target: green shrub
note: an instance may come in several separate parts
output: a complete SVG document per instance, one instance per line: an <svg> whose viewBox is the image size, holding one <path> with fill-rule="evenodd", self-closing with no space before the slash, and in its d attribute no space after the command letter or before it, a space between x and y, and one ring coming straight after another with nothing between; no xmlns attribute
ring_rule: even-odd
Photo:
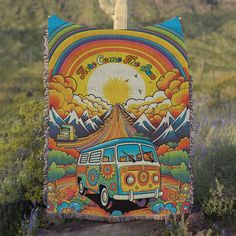
<svg viewBox="0 0 236 236"><path fill-rule="evenodd" d="M174 142L171 142L167 143L168 146L172 148L176 148L178 145L178 143Z"/></svg>
<svg viewBox="0 0 236 236"><path fill-rule="evenodd" d="M205 200L210 197L210 187L215 184L215 179L218 179L220 183L224 186L225 191L232 196L236 196L236 173L235 169L236 163L236 146L232 141L227 138L227 133L223 134L221 138L218 137L216 141L209 141L208 139L209 144L205 146L201 154L200 149L196 144L196 152L195 157L193 161L194 187L194 195L195 203L203 204ZM220 133L219 128L216 132ZM211 134L216 137L215 133Z"/></svg>
<svg viewBox="0 0 236 236"><path fill-rule="evenodd" d="M65 166L65 175L75 175L76 173L76 166L74 165L68 165L70 166Z"/></svg>
<svg viewBox="0 0 236 236"><path fill-rule="evenodd" d="M189 157L187 151L177 150L175 151L168 152L163 155L159 157L159 161L164 164L166 165L173 166L179 165L184 162L187 167L189 164Z"/></svg>
<svg viewBox="0 0 236 236"><path fill-rule="evenodd" d="M210 216L219 217L232 216L234 213L234 206L235 198L224 192L224 187L216 178L215 184L214 186L210 188L210 198L203 203L203 210L205 214Z"/></svg>
<svg viewBox="0 0 236 236"><path fill-rule="evenodd" d="M171 167L167 165L161 164L161 174L164 175L171 175Z"/></svg>
<svg viewBox="0 0 236 236"><path fill-rule="evenodd" d="M16 201L24 201L41 202L43 193L43 167L44 163L42 159L43 155L43 146L45 142L44 136L43 103L33 100L31 101L25 102L17 106L17 113L5 120L0 122L1 127L0 132L0 180L0 204L12 203Z"/></svg>
<svg viewBox="0 0 236 236"><path fill-rule="evenodd" d="M48 165L50 165L54 162L58 165L62 165L75 164L77 163L77 159L76 159L69 155L61 151L54 150L50 150L52 151L49 151L48 158Z"/></svg>
<svg viewBox="0 0 236 236"><path fill-rule="evenodd" d="M190 181L190 174L185 164L186 163L181 163L180 166L175 168L171 170L171 175L172 175L174 179L179 180L184 183L189 183Z"/></svg>
<svg viewBox="0 0 236 236"><path fill-rule="evenodd" d="M48 172L48 181L50 182L54 182L54 181L59 179L63 177L65 175L65 171L64 168L61 168L57 166L55 162L53 162L50 166Z"/></svg>

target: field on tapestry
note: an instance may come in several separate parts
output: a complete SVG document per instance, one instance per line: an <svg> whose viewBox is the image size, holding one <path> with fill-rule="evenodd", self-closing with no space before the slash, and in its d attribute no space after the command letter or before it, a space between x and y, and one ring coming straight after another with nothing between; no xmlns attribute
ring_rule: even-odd
<svg viewBox="0 0 236 236"><path fill-rule="evenodd" d="M164 23L138 29L120 30L112 30L89 28L67 22L55 16L50 16L48 23L48 48L49 52L48 81L49 96L48 179L48 202L47 213L52 214L71 214L79 217L84 215L105 217L114 216L156 216L162 218L171 214L187 213L192 200L191 190L190 165L190 107L189 98L190 76L188 70L188 64L181 23L178 18L174 18Z"/></svg>

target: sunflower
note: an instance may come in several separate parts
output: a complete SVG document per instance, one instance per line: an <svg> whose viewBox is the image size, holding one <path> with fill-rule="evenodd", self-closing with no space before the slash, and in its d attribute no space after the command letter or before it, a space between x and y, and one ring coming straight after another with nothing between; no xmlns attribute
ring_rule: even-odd
<svg viewBox="0 0 236 236"><path fill-rule="evenodd" d="M115 173L115 169L114 166L110 165L102 165L101 169L101 173L103 177L107 180L108 180L112 179Z"/></svg>

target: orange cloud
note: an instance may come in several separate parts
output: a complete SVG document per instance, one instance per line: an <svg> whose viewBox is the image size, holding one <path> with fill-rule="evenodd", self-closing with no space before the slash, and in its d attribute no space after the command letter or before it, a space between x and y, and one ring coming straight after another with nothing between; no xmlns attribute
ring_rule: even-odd
<svg viewBox="0 0 236 236"><path fill-rule="evenodd" d="M185 81L183 77L179 75L181 74L180 73L178 69L172 69L174 70L168 72L160 78L158 82L157 83L157 88L165 92L166 97L171 100L171 106L167 108L158 111L158 113L162 116L166 114L167 110L169 110L174 117L177 117L189 103L189 81Z"/></svg>
<svg viewBox="0 0 236 236"><path fill-rule="evenodd" d="M61 75L55 75L53 76L52 76L49 82L48 89L49 87L49 103L50 107L53 106L57 111L61 117L65 118L66 115L73 109L75 105L73 103L72 105L73 97L73 93L76 89L77 85L76 86L76 81L72 78L65 78Z"/></svg>
<svg viewBox="0 0 236 236"><path fill-rule="evenodd" d="M157 125L160 123L161 119L165 116L168 111L176 118L184 109L189 103L189 81L186 81L183 76L180 75L180 71L176 68L169 71L160 77L156 84L157 90L152 96L148 96L143 99L130 99L126 102L125 107L128 111L133 113L137 118L144 112L150 120L152 124Z"/></svg>
<svg viewBox="0 0 236 236"><path fill-rule="evenodd" d="M74 109L78 116L82 115L83 111L87 109L90 115L97 115L101 116L105 111L109 109L109 105L104 101L102 99L90 94L85 96L79 95L75 95L74 93L77 87L76 81L72 78L67 77L65 78L61 75L55 75L51 77L48 85L49 91L49 101L50 107L53 106L61 117L64 118Z"/></svg>
<svg viewBox="0 0 236 236"><path fill-rule="evenodd" d="M186 106L186 104L182 103L175 106L172 106L169 110L172 115L176 118L184 109Z"/></svg>
<svg viewBox="0 0 236 236"><path fill-rule="evenodd" d="M175 106L181 104L185 104L187 107L187 105L189 101L189 90L185 89L182 89L180 90L174 94L173 95L171 99L173 105Z"/></svg>
<svg viewBox="0 0 236 236"><path fill-rule="evenodd" d="M62 107L64 103L64 99L63 95L55 90L49 90L49 103L50 107L53 106L57 108L61 108Z"/></svg>
<svg viewBox="0 0 236 236"><path fill-rule="evenodd" d="M180 75L180 73L178 69L174 69L170 71L169 71L164 75L161 77L160 78L157 82L157 84L156 84L158 89L164 91L168 88L169 88L170 84L172 81L177 79Z"/></svg>
<svg viewBox="0 0 236 236"><path fill-rule="evenodd" d="M187 105L188 103L189 95L188 97L189 91L189 81L185 81L183 77L179 75L181 74L180 73L178 69L173 69L165 74L158 80L156 84L158 89L164 91L167 98L171 99L173 105L175 106L181 103L183 103Z"/></svg>
<svg viewBox="0 0 236 236"><path fill-rule="evenodd" d="M55 75L51 77L50 82L51 83L53 82L61 84L64 88L69 88L74 92L76 90L77 86L76 82L73 78L69 77L65 77L65 78L61 75Z"/></svg>

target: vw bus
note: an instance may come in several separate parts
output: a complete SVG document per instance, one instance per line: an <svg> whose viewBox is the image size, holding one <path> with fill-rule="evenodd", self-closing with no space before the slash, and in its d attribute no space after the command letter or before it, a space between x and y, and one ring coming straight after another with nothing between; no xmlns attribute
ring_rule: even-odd
<svg viewBox="0 0 236 236"><path fill-rule="evenodd" d="M118 138L89 148L82 151L78 160L77 173L79 193L83 195L89 190L100 195L100 202L103 208L107 209L111 207L113 200L128 200L136 203L141 207L146 206L150 198L158 198L163 194L160 190L160 166L155 148L152 142L141 138Z"/></svg>

